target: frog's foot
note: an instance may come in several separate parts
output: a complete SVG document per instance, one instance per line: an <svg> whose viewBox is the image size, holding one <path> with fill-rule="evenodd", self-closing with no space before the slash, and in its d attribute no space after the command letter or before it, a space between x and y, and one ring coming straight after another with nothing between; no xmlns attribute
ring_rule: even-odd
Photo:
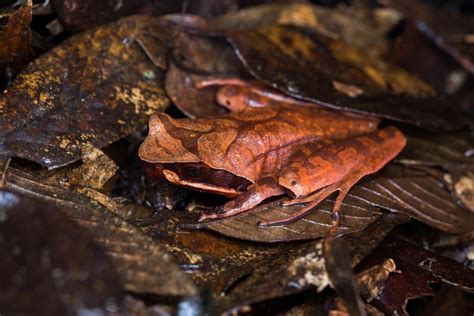
<svg viewBox="0 0 474 316"><path fill-rule="evenodd" d="M285 218L272 221L259 222L259 226L263 227L287 224L291 223L301 218L309 213L314 208L329 196L334 193L340 191L336 199L332 210L333 214L330 228L329 229L328 234L334 234L337 228L339 221L339 211L343 200L346 196L352 186L358 182L361 177L358 175L353 175L355 176L345 178L334 184L330 185L307 197L287 201L291 203L285 205L292 205L307 202L308 204L296 212Z"/></svg>
<svg viewBox="0 0 474 316"><path fill-rule="evenodd" d="M285 193L284 189L280 186L274 178L269 177L260 180L248 187L246 191L236 198L228 202L224 205L216 210L212 213L202 213L199 219L199 221L225 218L239 214L250 210L268 198L274 196L281 195Z"/></svg>

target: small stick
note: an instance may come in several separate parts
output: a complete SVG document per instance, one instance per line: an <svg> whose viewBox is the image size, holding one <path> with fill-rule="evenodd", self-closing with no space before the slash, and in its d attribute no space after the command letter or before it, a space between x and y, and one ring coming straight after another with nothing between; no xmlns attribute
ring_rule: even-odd
<svg viewBox="0 0 474 316"><path fill-rule="evenodd" d="M4 188L6 181L6 177L9 166L11 161L11 157L9 157L5 164L1 178L0 183L0 188Z"/></svg>

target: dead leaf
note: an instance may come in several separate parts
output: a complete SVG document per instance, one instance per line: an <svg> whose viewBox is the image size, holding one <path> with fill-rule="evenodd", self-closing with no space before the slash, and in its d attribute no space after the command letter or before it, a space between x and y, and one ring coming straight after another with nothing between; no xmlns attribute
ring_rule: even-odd
<svg viewBox="0 0 474 316"><path fill-rule="evenodd" d="M51 4L61 23L69 32L75 33L103 24L111 22L121 17L129 15L137 10L142 5L147 1L142 0L136 1L109 0L105 1L81 0L70 0L66 1L52 0Z"/></svg>
<svg viewBox="0 0 474 316"><path fill-rule="evenodd" d="M105 153L98 149L92 148L87 150L88 154L87 156L83 158L84 163L72 170L68 176L68 183L76 186L87 187L93 189L102 189L107 182L113 177L119 168L112 159L109 158Z"/></svg>
<svg viewBox="0 0 474 316"><path fill-rule="evenodd" d="M101 148L122 137L142 128L151 113L165 109L169 102L164 93L162 81L163 77L161 71L155 67L144 52L140 44L144 45L143 37L150 40L150 36L144 35L151 30L164 30L159 19L141 16L134 16L72 37L37 59L23 71L0 99L0 113L2 117L0 124L1 136L0 151L4 155L10 155L32 160L50 168L56 168L77 160L86 155L90 147ZM162 41L156 39L145 44L163 45Z"/></svg>
<svg viewBox="0 0 474 316"><path fill-rule="evenodd" d="M284 245L286 250L280 254L275 254L255 264L252 272L231 290L227 296L221 297L221 301L226 310L226 314L230 315L241 308L258 302L290 295L312 287L318 287L321 291L328 282L326 272L324 258L322 254L322 244L320 240L305 243L299 246ZM393 214L389 214L382 217L379 223L370 225L366 230L342 237L347 243L351 261L351 266L354 266L364 257L388 234L393 227L407 219Z"/></svg>
<svg viewBox="0 0 474 316"><path fill-rule="evenodd" d="M407 133L408 138L407 145L404 150L396 160L406 165L415 165L441 167L446 170L463 169L474 169L474 140L468 132L442 133L426 132L416 131L416 133L411 132Z"/></svg>
<svg viewBox="0 0 474 316"><path fill-rule="evenodd" d="M327 235L332 219L333 200L324 202L319 205L309 214L296 222L279 226L261 227L257 224L263 221L267 221L285 217L301 208L301 205L283 206L280 204L282 199L258 206L248 213L223 220L199 224L208 229L230 237L261 242L271 242L314 239ZM341 218L336 234L346 234L363 229L368 225L378 219L383 214L375 207L362 207L358 204L352 204L353 199L346 198L343 203L340 214Z"/></svg>
<svg viewBox="0 0 474 316"><path fill-rule="evenodd" d="M378 297L380 292L382 291L388 278L390 273L401 273L396 270L396 265L393 259L386 259L382 264L376 265L361 272L356 275L356 280L360 288L362 295L367 302L369 302Z"/></svg>
<svg viewBox="0 0 474 316"><path fill-rule="evenodd" d="M27 0L23 6L9 16L7 24L4 29L0 29L0 41L2 44L0 48L0 75L13 78L20 69L33 59L34 55L31 42L31 32L30 25L32 18L32 0Z"/></svg>
<svg viewBox="0 0 474 316"><path fill-rule="evenodd" d="M362 50L369 51L370 56L379 55L388 50L388 42L385 36L387 29L369 17L359 18L356 14L356 10L351 7L341 8L331 8L315 5L308 3L293 3L278 3L264 4L247 8L218 17L210 21L213 28L217 30L222 31L233 29L253 29L260 27L275 25L288 25L313 29L320 33L333 38L339 38Z"/></svg>
<svg viewBox="0 0 474 316"><path fill-rule="evenodd" d="M341 222L336 234L343 234L362 229L377 219L381 214L376 208L382 208L409 216L443 231L460 234L472 231L474 227L474 213L457 205L442 181L428 174L421 172L413 172L407 169L392 165L384 169L381 174L354 186L344 200L341 210ZM231 237L248 240L264 242L271 242L318 238L326 235L331 222L332 200L324 202L305 217L293 223L280 226L268 227L259 227L258 223L264 220L285 217L302 206L280 206L282 199L258 206L250 213L230 218L225 220L202 223L196 225Z"/></svg>
<svg viewBox="0 0 474 316"><path fill-rule="evenodd" d="M120 276L124 282L124 287L129 291L141 293L154 293L158 295L186 296L196 294L196 288L174 263L170 256L161 245L156 243L137 229L90 199L73 191L56 186L47 185L37 181L33 175L14 169L9 169L7 188L32 196L59 206L64 213L76 222L99 244L112 259Z"/></svg>
<svg viewBox="0 0 474 316"><path fill-rule="evenodd" d="M378 116L422 126L450 129L462 126L462 118L456 115L452 107L460 107L455 101L440 95L433 97L434 90L425 83L395 66L388 64L377 58L368 56L357 49L341 41L314 34L309 34L300 29L280 26L273 26L248 30L230 30L225 33L236 50L238 56L252 75L270 85L294 97L317 103L332 108ZM364 92L355 98L340 92L332 85L333 81L356 86Z"/></svg>
<svg viewBox="0 0 474 316"><path fill-rule="evenodd" d="M356 187L348 194L358 199L366 201L370 204L375 205L388 210L404 214L443 231L455 234L461 234L469 232L474 229L474 213L456 204L445 185L441 180L428 174L400 167L393 166L383 170L381 175L369 181L363 182Z"/></svg>
<svg viewBox="0 0 474 316"><path fill-rule="evenodd" d="M388 238L377 247L372 254L361 262L357 269L362 269L375 263L380 263L387 258L392 258L395 262L397 268L401 273L390 274L385 286L378 298L373 301L374 306L386 313L392 313L396 312L402 315L408 315L405 308L408 300L428 295L431 296L436 294L428 284L442 281L458 287L470 292L474 291L474 272L461 264L451 259L437 255L420 247L399 239L392 238Z"/></svg>
<svg viewBox="0 0 474 316"><path fill-rule="evenodd" d="M79 314L89 311L105 314L118 313L121 308L121 298L122 285L111 261L99 246L91 240L85 231L63 214L66 210L60 210L48 203L9 191L0 190L0 252L2 259L0 265L2 280L0 284L0 312L11 315L16 314L56 315Z"/></svg>
<svg viewBox="0 0 474 316"><path fill-rule="evenodd" d="M474 33L474 18L456 11L445 8L435 7L421 1L397 1L387 0L384 5L392 7L403 13L407 17L412 18L415 22L418 29L435 45L453 58L459 65L463 67L472 74L474 74L474 50L470 44L464 40L465 36Z"/></svg>
<svg viewBox="0 0 474 316"><path fill-rule="evenodd" d="M212 87L204 89L198 89L196 85L200 81L217 76L241 76L245 71L242 67L240 62L235 55L228 43L219 39L189 34L182 31L173 43L173 61L166 75L166 91L173 102L183 113L192 118L216 116L227 112L215 102L216 87Z"/></svg>

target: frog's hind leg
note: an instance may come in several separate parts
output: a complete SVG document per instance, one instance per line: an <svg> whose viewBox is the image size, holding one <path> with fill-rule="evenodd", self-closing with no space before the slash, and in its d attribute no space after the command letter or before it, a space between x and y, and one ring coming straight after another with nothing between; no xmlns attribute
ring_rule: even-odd
<svg viewBox="0 0 474 316"><path fill-rule="evenodd" d="M216 210L212 213L202 213L199 219L199 221L210 219L217 219L229 217L250 210L262 202L269 197L281 195L285 193L284 190L273 177L267 177L257 181L248 187L247 190L236 198L228 202Z"/></svg>
<svg viewBox="0 0 474 316"><path fill-rule="evenodd" d="M343 201L352 186L356 184L364 175L356 174L344 178L340 181L324 188L316 193L304 198L291 200L289 205L307 202L309 203L296 212L285 218L272 221L259 222L259 226L271 226L287 224L296 221L309 213L314 208L332 194L339 191L338 195L335 201L332 211L333 216L331 224L327 234L334 234L339 223L339 211Z"/></svg>

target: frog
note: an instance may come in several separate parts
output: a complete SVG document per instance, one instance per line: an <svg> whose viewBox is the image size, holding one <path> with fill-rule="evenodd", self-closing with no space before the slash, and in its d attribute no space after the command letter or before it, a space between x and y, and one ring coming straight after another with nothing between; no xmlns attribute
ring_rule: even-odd
<svg viewBox="0 0 474 316"><path fill-rule="evenodd" d="M304 204L301 209L287 217L270 222L260 222L259 226L285 225L304 216L331 194L339 192L333 210L333 222L330 231L337 227L341 203L349 190L364 176L376 172L395 157L405 146L406 140L402 132L393 126L382 129L377 128L380 122L378 118L356 115L351 113L337 112L283 95L276 91L257 85L233 79L217 79L201 83L202 88L212 85L222 85L216 96L217 103L232 111L220 117L193 119L174 119L163 113L155 114L150 119L148 136L139 148L139 158L153 166L170 182L190 189L222 195L233 199L213 210L202 212L199 221L219 220L250 211L265 200L273 196L288 195L292 198L284 204Z"/></svg>

